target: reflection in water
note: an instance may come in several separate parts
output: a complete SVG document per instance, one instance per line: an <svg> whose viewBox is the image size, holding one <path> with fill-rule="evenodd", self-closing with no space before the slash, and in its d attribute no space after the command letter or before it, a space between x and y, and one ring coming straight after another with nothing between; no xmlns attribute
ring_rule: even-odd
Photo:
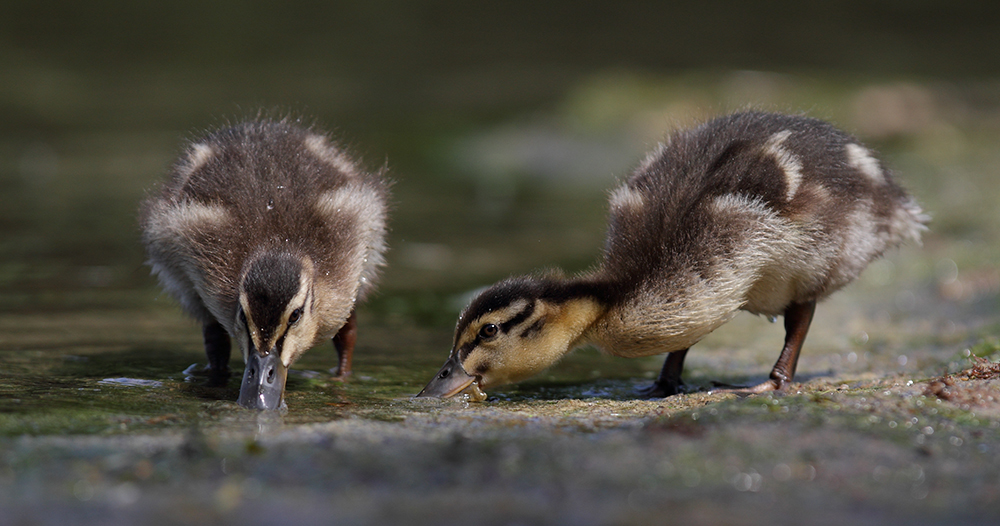
<svg viewBox="0 0 1000 526"><path fill-rule="evenodd" d="M159 381L120 377L118 378L107 378L97 381L98 385L108 385L124 387L138 387L151 388L162 387L163 383Z"/></svg>

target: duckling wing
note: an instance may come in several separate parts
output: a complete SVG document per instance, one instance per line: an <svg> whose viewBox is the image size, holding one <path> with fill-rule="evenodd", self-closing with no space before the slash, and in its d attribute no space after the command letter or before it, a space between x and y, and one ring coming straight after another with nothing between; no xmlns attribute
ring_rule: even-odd
<svg viewBox="0 0 1000 526"><path fill-rule="evenodd" d="M237 297L236 287L238 278L237 262L245 256L245 247L232 241L234 219L223 206L190 200L176 201L161 198L149 201L144 210L143 239L148 255L148 263L166 291L177 299L186 311L201 322L216 320L221 322L235 316Z"/></svg>

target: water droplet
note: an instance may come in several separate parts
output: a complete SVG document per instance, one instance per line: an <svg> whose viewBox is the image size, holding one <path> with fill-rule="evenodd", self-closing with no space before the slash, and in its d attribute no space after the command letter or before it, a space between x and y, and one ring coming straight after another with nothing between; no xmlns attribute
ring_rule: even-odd
<svg viewBox="0 0 1000 526"><path fill-rule="evenodd" d="M750 490L753 483L753 479L749 473L740 473L733 478L732 482L736 490L741 492L745 492Z"/></svg>
<svg viewBox="0 0 1000 526"><path fill-rule="evenodd" d="M780 463L773 467L772 476L778 481L786 481L790 479L792 474L791 467L784 463Z"/></svg>
<svg viewBox="0 0 1000 526"><path fill-rule="evenodd" d="M267 204L267 210L273 210L274 206L274 200L270 198Z"/></svg>
<svg viewBox="0 0 1000 526"><path fill-rule="evenodd" d="M88 480L78 480L73 486L73 493L79 500L85 502L91 500L95 494L94 489Z"/></svg>
<svg viewBox="0 0 1000 526"><path fill-rule="evenodd" d="M936 265L935 271L939 284L949 284L958 280L959 274L959 270L955 261L946 258L939 261Z"/></svg>
<svg viewBox="0 0 1000 526"><path fill-rule="evenodd" d="M682 481L686 487L695 487L699 485L701 481L701 475L698 471L693 469L690 469L685 471L682 475Z"/></svg>

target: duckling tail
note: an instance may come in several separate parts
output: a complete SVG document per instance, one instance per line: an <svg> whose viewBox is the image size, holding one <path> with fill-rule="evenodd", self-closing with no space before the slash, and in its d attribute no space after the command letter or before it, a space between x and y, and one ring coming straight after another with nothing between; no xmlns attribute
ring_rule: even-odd
<svg viewBox="0 0 1000 526"><path fill-rule="evenodd" d="M921 233L929 229L926 225L931 219L930 215L924 212L918 203L911 197L907 197L894 212L890 221L891 245L897 245L906 241L912 241L918 245L922 245L921 238Z"/></svg>

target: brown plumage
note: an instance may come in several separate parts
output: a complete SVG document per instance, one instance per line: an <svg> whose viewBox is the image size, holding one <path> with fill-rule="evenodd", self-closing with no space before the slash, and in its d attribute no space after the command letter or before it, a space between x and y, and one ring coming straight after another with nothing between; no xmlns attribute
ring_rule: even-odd
<svg viewBox="0 0 1000 526"><path fill-rule="evenodd" d="M574 348L589 342L616 356L636 357L670 352L660 377L647 394L662 396L678 392L684 357L689 347L744 309L755 314L785 315L786 344L768 382L751 389L757 391L784 388L793 378L796 361L817 301L853 281L872 260L905 240L918 241L927 218L871 152L852 137L823 122L810 118L746 111L716 119L693 129L676 133L649 156L625 183L611 193L608 234L602 262L595 270L570 278L549 275L512 278L498 283L475 298L459 318L451 357L422 395L450 396L473 384L483 388L520 380L544 369Z"/></svg>
<svg viewBox="0 0 1000 526"><path fill-rule="evenodd" d="M158 194L144 202L140 218L149 263L166 291L178 299L185 311L202 322L212 381L222 384L228 376L229 335L236 339L248 364L239 402L250 407L273 408L281 403L286 370L306 349L332 338L340 354L340 377L349 374L355 333L354 304L372 289L383 261L387 187L381 175L363 172L323 135L289 121L257 120L219 130L191 144Z"/></svg>

